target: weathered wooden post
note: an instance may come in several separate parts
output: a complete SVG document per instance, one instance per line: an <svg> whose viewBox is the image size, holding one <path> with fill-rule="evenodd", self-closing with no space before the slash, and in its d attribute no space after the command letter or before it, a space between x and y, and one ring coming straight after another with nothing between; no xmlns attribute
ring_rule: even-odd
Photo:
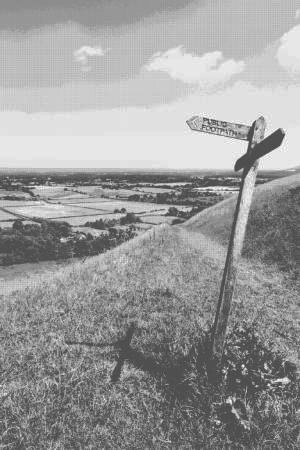
<svg viewBox="0 0 300 450"><path fill-rule="evenodd" d="M245 125L228 123L196 116L186 122L192 130L204 132L249 141L247 153L238 160L235 165L235 170L244 169L234 217L225 265L221 286L219 299L214 322L211 343L213 356L216 362L220 361L222 356L223 352L231 306L236 281L238 262L241 255L246 228L253 193L255 184L258 166L258 159L281 145L285 135L283 130L279 129L267 138L264 139L266 124L264 117L261 117L254 122L251 128Z"/></svg>
<svg viewBox="0 0 300 450"><path fill-rule="evenodd" d="M236 282L237 269L238 261L241 255L247 222L258 169L258 161L255 161L252 165L249 163L245 166L242 177L231 233L223 275L221 286L219 299L213 327L212 340L212 349L214 357L219 361L222 356L233 295ZM261 117L253 123L250 133L247 154L250 158L254 147L263 140L266 126L265 118Z"/></svg>

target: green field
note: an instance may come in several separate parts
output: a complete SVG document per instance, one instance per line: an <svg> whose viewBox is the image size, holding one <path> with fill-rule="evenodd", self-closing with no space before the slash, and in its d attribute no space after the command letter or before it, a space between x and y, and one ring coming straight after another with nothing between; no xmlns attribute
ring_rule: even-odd
<svg viewBox="0 0 300 450"><path fill-rule="evenodd" d="M86 203L109 202L112 200L108 198L97 197L81 196L80 197L78 193L76 196L68 198L70 197L65 198L63 197L58 200L53 199L55 200L50 199L49 201L55 203L67 204L71 203L72 204L76 204L77 201L82 203Z"/></svg>
<svg viewBox="0 0 300 450"><path fill-rule="evenodd" d="M16 219L16 217L14 215L2 210L0 210L0 225L3 222L5 222Z"/></svg>
<svg viewBox="0 0 300 450"><path fill-rule="evenodd" d="M0 221L7 222L11 219L16 219L18 215L29 219L34 218L38 218L54 220L65 220L73 226L77 226L82 225L88 221L93 221L99 219L118 219L123 216L118 213L113 213L116 209L120 210L125 207L126 212L130 212L140 215L143 221L154 224L165 223L171 223L172 219L164 217L171 205L142 202L135 202L93 197L88 197L84 198L78 195L72 198L58 197L60 198L52 197L47 201L6 201L2 201L2 205L8 212L0 211ZM190 211L191 207L185 206L178 206L177 209ZM144 217L145 214L152 217L147 220ZM54 193L65 192L53 189ZM53 192L50 188L45 191Z"/></svg>
<svg viewBox="0 0 300 450"><path fill-rule="evenodd" d="M23 205L23 206L11 208L12 207L7 207L7 209L14 213L19 214L23 216L29 217L50 218L60 218L76 216L83 216L93 214L94 211L85 208L81 208L74 205L70 206L55 204L48 204L46 203L44 204L28 206Z"/></svg>
<svg viewBox="0 0 300 450"><path fill-rule="evenodd" d="M125 215L123 214L117 214L111 213L99 214L98 215L96 211L93 211L94 214L84 215L84 214L80 216L67 217L66 219L60 219L67 221L70 225L74 226L78 226L83 225L87 222L92 222L101 219L105 220L109 220L116 219L116 220L121 219L119 218ZM56 219L49 219L52 220L58 220Z"/></svg>
<svg viewBox="0 0 300 450"><path fill-rule="evenodd" d="M75 192L69 192L69 194L66 192L65 192L60 195L47 197L47 198L51 200L51 198L54 202L69 201L80 199L84 200L88 197L87 196L83 194L79 194Z"/></svg>
<svg viewBox="0 0 300 450"><path fill-rule="evenodd" d="M105 201L104 202L100 199L96 202L92 203L88 202L88 206L89 206L110 212L112 212L116 209L120 209L125 208L127 212L140 213L144 212L157 211L167 211L171 205L142 202L124 201L113 200ZM76 202L76 206L81 206L86 207L86 202L82 202L78 201L80 202ZM178 207L184 209L186 207Z"/></svg>
<svg viewBox="0 0 300 450"><path fill-rule="evenodd" d="M25 200L0 200L0 207L4 207L4 208L8 206L10 207L27 206L33 206L42 204L43 203L39 201Z"/></svg>
<svg viewBox="0 0 300 450"><path fill-rule="evenodd" d="M99 186L81 186L77 188L74 188L74 191L83 192L87 195L96 197L107 196L118 196L121 198L127 198L131 195L135 194L136 192L135 190L125 189L115 189L103 188Z"/></svg>
<svg viewBox="0 0 300 450"><path fill-rule="evenodd" d="M69 190L70 188L67 187L63 185L53 186L48 186L44 185L42 186L36 186L32 187L32 190L34 194L39 196L43 198L49 198L47 197L55 198L59 198L63 196L66 196L74 194ZM64 189L69 189L67 190L67 191Z"/></svg>
<svg viewBox="0 0 300 450"><path fill-rule="evenodd" d="M59 204L38 203L28 206L23 205L6 207L12 214L0 210L0 225L3 221L3 227L8 226L12 226L13 221L17 219L19 215L23 217L34 218L39 218L51 220L66 220L70 225L75 226L83 225L88 221L115 219L119 219L125 214L113 213L116 208L124 207L123 202L108 201L99 203L95 202L86 204L84 203L79 203L75 205L70 203L61 205ZM143 203L134 204L132 208L131 202L126 202L127 212L134 212L141 217L142 221L149 224L172 223L173 217L164 216L168 209L163 206L165 205L147 204L145 209Z"/></svg>
<svg viewBox="0 0 300 450"><path fill-rule="evenodd" d="M16 196L26 198L31 198L30 194L22 191L14 190L10 190L0 189L0 199L5 196Z"/></svg>
<svg viewBox="0 0 300 450"><path fill-rule="evenodd" d="M14 217L9 221L0 221L0 228L8 228L12 227L14 222L17 218L16 216L12 216ZM24 220L22 221L24 225L27 224L33 224L36 222L28 220ZM1 216L1 211L0 213L0 218Z"/></svg>
<svg viewBox="0 0 300 450"><path fill-rule="evenodd" d="M176 217L160 215L156 214L158 215L145 215L141 216L142 221L145 223L151 224L155 225L164 223L171 224Z"/></svg>

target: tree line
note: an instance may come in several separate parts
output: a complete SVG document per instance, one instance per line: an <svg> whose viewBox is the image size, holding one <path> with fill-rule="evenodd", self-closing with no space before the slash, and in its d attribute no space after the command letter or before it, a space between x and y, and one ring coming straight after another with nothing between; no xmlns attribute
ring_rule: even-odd
<svg viewBox="0 0 300 450"><path fill-rule="evenodd" d="M117 246L126 241L136 236L135 228L131 225L125 229L117 229L113 227L109 227L106 233L100 236L95 237L90 234L74 233L70 224L66 222L50 221L41 220L40 223L32 224L23 224L21 220L16 220L11 228L0 228L0 265L5 266L13 264L51 260L66 259L74 257L79 257L97 255Z"/></svg>
<svg viewBox="0 0 300 450"><path fill-rule="evenodd" d="M140 223L141 221L140 217L131 212L129 212L124 216L119 219L108 219L104 220L102 219L98 219L94 221L90 221L86 222L84 226L100 230L106 230L117 225L121 225L122 226L127 225L131 225L136 223ZM118 213L123 211L116 210L113 212ZM125 208L123 208L124 210L126 212Z"/></svg>

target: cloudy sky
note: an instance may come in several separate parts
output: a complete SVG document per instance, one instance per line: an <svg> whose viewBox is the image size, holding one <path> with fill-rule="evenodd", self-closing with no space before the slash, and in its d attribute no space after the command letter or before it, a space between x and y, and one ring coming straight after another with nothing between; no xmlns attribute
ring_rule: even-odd
<svg viewBox="0 0 300 450"><path fill-rule="evenodd" d="M0 0L0 143L2 151L1 167L142 167L165 168L230 168L246 148L243 142L191 132L185 124L185 120L196 114L250 125L260 114L266 117L269 133L281 126L288 133L282 148L265 157L261 168L285 168L300 164L299 150L300 118L300 0L48 0Z"/></svg>

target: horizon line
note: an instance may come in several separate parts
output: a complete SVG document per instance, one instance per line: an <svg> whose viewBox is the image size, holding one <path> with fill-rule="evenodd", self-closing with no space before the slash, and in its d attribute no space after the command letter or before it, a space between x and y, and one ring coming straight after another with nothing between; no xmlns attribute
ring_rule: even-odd
<svg viewBox="0 0 300 450"><path fill-rule="evenodd" d="M28 166L20 167L17 166L3 167L0 166L0 171L15 170L32 170L36 171L40 170L47 171L45 170L53 171L57 170L60 171L62 170L91 171L95 172L108 170L109 171L180 171L230 171L235 172L233 168L214 168L210 167L202 168L151 168L143 167L139 168L131 167L126 167L122 168L118 167L102 167L97 168L93 167L32 167ZM257 170L266 172L271 171L291 171L299 169L299 165L294 167L282 168L260 168Z"/></svg>

